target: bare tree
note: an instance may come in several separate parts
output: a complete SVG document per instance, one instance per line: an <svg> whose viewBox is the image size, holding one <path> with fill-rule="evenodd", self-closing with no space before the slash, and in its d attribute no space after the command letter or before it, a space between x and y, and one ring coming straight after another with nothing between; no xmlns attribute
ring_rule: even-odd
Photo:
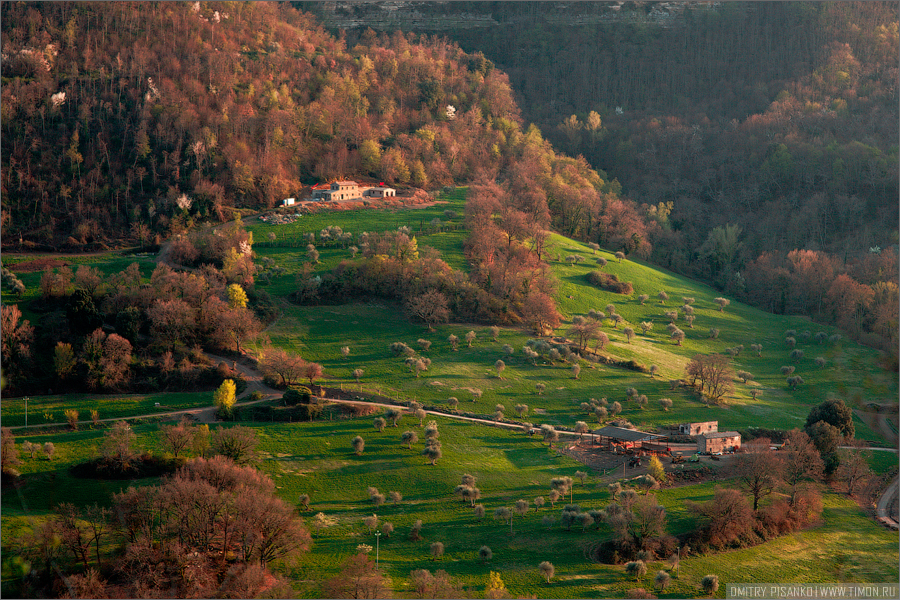
<svg viewBox="0 0 900 600"><path fill-rule="evenodd" d="M193 441L196 429L185 416L178 424L168 425L162 425L159 430L164 446L171 451L176 459L180 453L191 445Z"/></svg>
<svg viewBox="0 0 900 600"><path fill-rule="evenodd" d="M783 460L771 450L771 441L767 438L757 438L743 445L741 454L736 455L735 470L738 478L742 485L753 497L753 510L757 511L760 500L772 493L781 480L783 472Z"/></svg>

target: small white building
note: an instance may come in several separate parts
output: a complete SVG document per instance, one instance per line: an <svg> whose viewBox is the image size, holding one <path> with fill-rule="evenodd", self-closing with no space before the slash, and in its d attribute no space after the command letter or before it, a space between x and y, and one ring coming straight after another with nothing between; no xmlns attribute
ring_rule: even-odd
<svg viewBox="0 0 900 600"><path fill-rule="evenodd" d="M282 201L282 206L293 206L295 203L296 199L294 198L287 198Z"/></svg>
<svg viewBox="0 0 900 600"><path fill-rule="evenodd" d="M375 186L373 187L364 188L363 195L364 197L383 198L396 196L396 189L382 186Z"/></svg>

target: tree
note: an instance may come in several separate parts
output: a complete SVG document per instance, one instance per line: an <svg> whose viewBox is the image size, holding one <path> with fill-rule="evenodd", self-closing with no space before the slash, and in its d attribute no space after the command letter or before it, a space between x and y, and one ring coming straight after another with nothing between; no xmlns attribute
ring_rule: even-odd
<svg viewBox="0 0 900 600"><path fill-rule="evenodd" d="M226 415L230 415L236 400L236 387L234 381L230 379L225 379L214 394L214 403L222 414Z"/></svg>
<svg viewBox="0 0 900 600"><path fill-rule="evenodd" d="M432 560L437 560L441 558L444 552L444 544L441 542L433 542L430 546L430 552L432 556Z"/></svg>
<svg viewBox="0 0 900 600"><path fill-rule="evenodd" d="M863 449L847 450L838 450L840 463L835 473L836 478L847 485L847 493L851 496L861 488L863 483L871 477L872 473L869 464L868 459L871 453Z"/></svg>
<svg viewBox="0 0 900 600"><path fill-rule="evenodd" d="M555 572L555 568L550 562L546 561L542 561L539 566L539 570L541 574L546 580L549 585L550 579L554 576Z"/></svg>
<svg viewBox="0 0 900 600"><path fill-rule="evenodd" d="M452 334L448 336L448 343L450 344L451 348L454 352L458 350L458 344L459 340L457 336Z"/></svg>
<svg viewBox="0 0 900 600"><path fill-rule="evenodd" d="M54 352L54 371L61 380L66 380L71 376L77 363L76 357L71 344L61 342L57 342Z"/></svg>
<svg viewBox="0 0 900 600"><path fill-rule="evenodd" d="M425 447L422 452L430 461L430 465L435 465L437 460L442 457L441 442L434 438L427 440Z"/></svg>
<svg viewBox="0 0 900 600"><path fill-rule="evenodd" d="M494 367L497 373L497 377L502 379L502 372L505 370L506 366L503 360L498 359L495 363Z"/></svg>
<svg viewBox="0 0 900 600"><path fill-rule="evenodd" d="M133 447L136 436L126 421L122 420L116 422L112 427L104 432L104 438L101 447L101 454L108 463L119 472L125 472L130 469L133 461L137 458L138 454Z"/></svg>
<svg viewBox="0 0 900 600"><path fill-rule="evenodd" d="M648 465L648 473L655 479L660 482L665 482L667 478L663 464L658 457L652 456Z"/></svg>
<svg viewBox="0 0 900 600"><path fill-rule="evenodd" d="M627 563L625 569L630 576L634 577L635 581L639 580L646 575L647 570L646 565L643 560L638 560Z"/></svg>
<svg viewBox="0 0 900 600"><path fill-rule="evenodd" d="M386 420L381 417L377 417L373 422L375 429L379 432L383 432L386 425Z"/></svg>
<svg viewBox="0 0 900 600"><path fill-rule="evenodd" d="M730 359L726 356L719 354L714 354L706 356L698 354L694 356L685 368L686 376L695 384L699 380L701 394L705 394L711 401L717 401L732 390L734 376L730 364Z"/></svg>
<svg viewBox="0 0 900 600"><path fill-rule="evenodd" d="M31 344L33 339L34 329L27 320L21 320L22 314L17 305L4 305L0 309L0 355L2 355L6 377L15 380L23 378L27 368L27 360L31 354Z"/></svg>
<svg viewBox="0 0 900 600"><path fill-rule="evenodd" d="M722 297L718 297L714 299L714 301L719 307L719 312L723 311L725 307L726 307L730 304L730 300L726 298Z"/></svg>
<svg viewBox="0 0 900 600"><path fill-rule="evenodd" d="M302 494L298 497L298 501L303 511L309 510L310 498L310 494Z"/></svg>
<svg viewBox="0 0 900 600"><path fill-rule="evenodd" d="M401 440L403 444L405 444L408 449L411 449L412 444L416 443L419 439L417 434L412 431L405 431L401 436Z"/></svg>
<svg viewBox="0 0 900 600"><path fill-rule="evenodd" d="M159 431L164 447L171 451L176 459L179 453L189 447L193 441L195 433L195 429L187 418L183 418L178 424L166 425L160 426Z"/></svg>
<svg viewBox="0 0 900 600"><path fill-rule="evenodd" d="M484 519L485 513L485 508L483 505L479 504L480 505L474 505L474 513L476 517L480 520Z"/></svg>
<svg viewBox="0 0 900 600"><path fill-rule="evenodd" d="M572 365L571 370L575 379L579 379L579 375L581 370L581 365L577 363Z"/></svg>
<svg viewBox="0 0 900 600"><path fill-rule="evenodd" d="M806 428L807 430L818 421L823 421L837 428L842 434L848 438L853 438L855 431L852 412L850 408L840 399L831 398L812 408L806 420Z"/></svg>
<svg viewBox="0 0 900 600"><path fill-rule="evenodd" d="M19 451L16 445L14 436L10 427L3 427L0 431L0 438L2 438L2 443L0 443L0 463L2 463L2 473L4 476L17 477L19 473L16 467L22 463L19 457Z"/></svg>
<svg viewBox="0 0 900 600"><path fill-rule="evenodd" d="M735 471L739 480L748 493L753 497L753 511L757 510L761 499L772 493L781 480L783 473L783 460L771 450L771 441L767 438L757 438L743 445L743 452L735 457Z"/></svg>
<svg viewBox="0 0 900 600"><path fill-rule="evenodd" d="M741 370L736 373L736 376L742 380L742 382L746 384L748 380L753 380L754 376L750 373L746 371Z"/></svg>
<svg viewBox="0 0 900 600"><path fill-rule="evenodd" d="M626 257L624 252L618 251L614 255L618 262L621 263Z"/></svg>
<svg viewBox="0 0 900 600"><path fill-rule="evenodd" d="M486 599L500 599L509 597L509 593L499 573L490 570L488 583L486 587L485 596ZM491 558L492 554L489 548L483 545L478 555L482 558L482 562ZM486 550L486 553L483 557L481 551Z"/></svg>
<svg viewBox="0 0 900 600"><path fill-rule="evenodd" d="M687 502L688 509L700 517L700 526L707 541L715 547L726 547L734 541L739 539L751 530L754 522L753 511L746 499L738 490L730 489L717 489L713 499L703 503L695 503L691 501Z"/></svg>
<svg viewBox="0 0 900 600"><path fill-rule="evenodd" d="M402 494L396 491L393 491L389 492L388 497L392 503L396 505L397 504L402 500Z"/></svg>
<svg viewBox="0 0 900 600"><path fill-rule="evenodd" d="M681 346L683 341L685 338L685 334L681 329L675 328L671 334L671 338L676 341L676 345Z"/></svg>
<svg viewBox="0 0 900 600"><path fill-rule="evenodd" d="M203 457L210 445L209 425L205 424L201 424L196 427L193 441L192 442L192 448L199 457Z"/></svg>
<svg viewBox="0 0 900 600"><path fill-rule="evenodd" d="M493 554L491 550L488 546L484 545L478 550L478 555L483 564L484 563L492 559Z"/></svg>
<svg viewBox="0 0 900 600"><path fill-rule="evenodd" d="M55 452L55 445L51 442L45 442L43 445L43 450L48 460L52 460L53 455Z"/></svg>
<svg viewBox="0 0 900 600"><path fill-rule="evenodd" d="M423 523L421 519L414 521L410 531L410 536L409 536L411 540L416 541L420 539L420 535L422 527L423 527Z"/></svg>
<svg viewBox="0 0 900 600"><path fill-rule="evenodd" d="M446 297L440 292L434 290L430 290L422 294L411 297L407 302L407 308L413 316L425 322L429 331L434 331L434 325L446 322L449 318L450 314Z"/></svg>
<svg viewBox="0 0 900 600"><path fill-rule="evenodd" d="M354 370L353 369L352 374L355 379L357 384L359 384L361 378L364 374L364 370L360 368L358 368Z"/></svg>
<svg viewBox="0 0 900 600"><path fill-rule="evenodd" d="M354 451L357 455L361 455L363 452L365 444L364 439L360 436L355 436L351 441L351 446L353 447Z"/></svg>
<svg viewBox="0 0 900 600"><path fill-rule="evenodd" d="M307 363L305 367L305 372L304 376L309 380L311 387L315 381L313 380L320 379L325 374L321 365L317 363Z"/></svg>
<svg viewBox="0 0 900 600"><path fill-rule="evenodd" d="M659 402L664 411L668 411L672 406L673 405L673 401L671 399L667 398L662 398Z"/></svg>
<svg viewBox="0 0 900 600"><path fill-rule="evenodd" d="M327 597L334 598L383 598L387 596L389 583L381 572L376 567L372 558L362 552L351 557L344 562L338 575L325 581L323 588Z"/></svg>
<svg viewBox="0 0 900 600"><path fill-rule="evenodd" d="M363 519L365 525L368 529L369 533L371 533L377 528L378 520L378 516L374 514Z"/></svg>
<svg viewBox="0 0 900 600"><path fill-rule="evenodd" d="M816 481L820 480L824 471L824 463L814 443L807 433L795 428L788 433L781 450L784 461L784 479L786 483L793 487L805 479Z"/></svg>
<svg viewBox="0 0 900 600"><path fill-rule="evenodd" d="M543 439L543 441L548 443L550 448L552 448L552 444L559 440L559 435L553 426L545 424L540 426L541 432Z"/></svg>
<svg viewBox="0 0 900 600"><path fill-rule="evenodd" d="M668 299L668 295L665 291L661 291L657 294L657 298L660 300L660 304L665 304L665 303Z"/></svg>
<svg viewBox="0 0 900 600"><path fill-rule="evenodd" d="M246 308L248 302L248 298L243 288L238 283L234 283L227 286L226 293L230 308Z"/></svg>
<svg viewBox="0 0 900 600"><path fill-rule="evenodd" d="M561 318L556 308L556 304L550 296L541 292L537 292L529 295L525 301L522 310L522 315L524 319L533 329L539 335L544 335L551 332L559 326Z"/></svg>
<svg viewBox="0 0 900 600"><path fill-rule="evenodd" d="M473 331L468 331L470 332L466 333L465 338L468 347L472 347L472 345L476 338L476 333Z"/></svg>
<svg viewBox="0 0 900 600"><path fill-rule="evenodd" d="M706 594L711 595L715 593L718 589L719 585L718 576L716 575L707 575L702 578L701 582L701 586Z"/></svg>
<svg viewBox="0 0 900 600"><path fill-rule="evenodd" d="M255 449L258 444L258 440L255 430L241 425L228 428L218 427L213 435L212 446L213 454L223 456L231 460L238 465L247 465L255 460Z"/></svg>
<svg viewBox="0 0 900 600"><path fill-rule="evenodd" d="M270 378L279 378L279 386L291 386L296 384L299 379L305 375L305 370L306 364L300 356L280 348L267 348L263 353L260 363L264 374Z"/></svg>

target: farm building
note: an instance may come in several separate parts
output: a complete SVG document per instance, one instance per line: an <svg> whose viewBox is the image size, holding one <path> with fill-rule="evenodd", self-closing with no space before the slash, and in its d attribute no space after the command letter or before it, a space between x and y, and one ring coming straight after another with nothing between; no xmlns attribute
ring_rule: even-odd
<svg viewBox="0 0 900 600"><path fill-rule="evenodd" d="M320 189L317 185L313 189L313 198L329 201L334 200L343 200L358 199L362 198L359 186L355 181L338 181L330 184L329 189Z"/></svg>
<svg viewBox="0 0 900 600"><path fill-rule="evenodd" d="M396 189L381 185L377 186L360 186L356 181L336 181L327 186L316 185L312 189L312 198L316 200L334 201L335 200L355 200L367 197L377 198L396 197Z"/></svg>
<svg viewBox="0 0 900 600"><path fill-rule="evenodd" d="M396 189L383 186L374 186L374 187L363 188L363 196L366 197L382 198L387 197L396 197Z"/></svg>
<svg viewBox="0 0 900 600"><path fill-rule="evenodd" d="M291 206L295 204L296 199L294 198L287 198L282 201L282 206Z"/></svg>
<svg viewBox="0 0 900 600"><path fill-rule="evenodd" d="M606 426L592 432L592 438L595 444L598 440L602 448L608 450L613 450L617 447L621 449L648 450L659 450L659 442L665 439L665 436L629 429L611 426ZM661 450L666 450L663 446Z"/></svg>
<svg viewBox="0 0 900 600"><path fill-rule="evenodd" d="M718 432L702 434L698 437L697 447L697 451L703 453L710 453L727 452L739 449L742 441L739 432L730 431Z"/></svg>
<svg viewBox="0 0 900 600"><path fill-rule="evenodd" d="M679 432L686 435L695 436L707 433L713 433L718 431L718 421L711 421L709 422L703 422L687 423L679 425Z"/></svg>

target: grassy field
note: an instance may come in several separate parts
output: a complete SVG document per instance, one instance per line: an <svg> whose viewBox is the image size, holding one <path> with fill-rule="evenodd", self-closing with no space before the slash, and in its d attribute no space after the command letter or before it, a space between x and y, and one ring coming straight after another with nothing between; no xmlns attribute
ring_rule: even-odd
<svg viewBox="0 0 900 600"><path fill-rule="evenodd" d="M584 362L577 380L568 364L526 360L521 348L534 334L521 328L503 328L495 343L486 325L447 324L431 332L409 321L398 304L378 299L337 306L301 307L285 301L306 261L305 247L279 247L279 243L334 224L354 233L412 227L421 247L434 246L453 268L464 268L464 230L431 231L428 223L453 209L462 223L465 189L440 196L447 203L420 209L337 211L302 217L291 225L248 224L257 242L268 242L268 232L276 232L277 242L257 244L257 253L285 267L285 274L260 287L280 299L283 315L265 331L272 343L325 366L325 384L442 407L452 395L460 400L459 410L492 416L498 403L505 406L505 419L517 419L513 406L528 404L527 421L572 427L580 419L594 425L595 419L580 409L581 402L602 397L623 403L623 416L642 429L689 421L718 420L720 429L802 427L810 408L833 393L857 407L869 402L891 403L899 395L897 378L879 368L877 352L849 341L822 345L796 338L805 356L794 364L784 340L786 330L839 333L803 318L771 315L734 301L721 313L712 299L722 295L711 288L631 259L618 264L613 255L554 234L548 248L563 323L555 334L566 335L573 317L612 303L627 322L616 329L608 320L603 327L610 339L606 354L661 369L658 376ZM499 571L513 596L552 598L622 597L632 587L649 587L661 563L650 564L644 582L629 581L622 568L591 563L589 551L611 535L606 525L587 532L542 527L540 513L513 518L513 528L492 518L493 509L549 493L549 479L586 468L523 434L438 417L443 456L433 467L420 455L421 441L411 451L400 446L400 434L419 425L410 416L379 434L372 426L372 417L298 424L252 424L260 436L260 468L272 476L282 497L294 503L302 492L312 495L310 516L321 511L335 522L315 535L313 550L285 569L302 597L321 595L317 582L329 575L362 544L376 545L362 520L373 513L396 526L394 535L380 540L380 558L398 597L411 597L408 576L413 569L445 570L481 597L490 571ZM898 576L898 536L875 525L851 499L826 491L822 525L749 549L688 559L661 598L700 597L699 580L710 572L720 577L720 598L727 582L895 582ZM72 478L68 468L97 455L103 432L86 428L78 432L17 435L18 441L55 442L55 460L24 459L22 486L3 490L3 544L62 502L106 504L128 482L106 482ZM46 411L62 422L65 408L76 408L85 420L96 407L102 419L210 405L212 392L120 396L78 395L29 398L29 423L43 423ZM671 389L670 380L682 377L685 363L696 353L720 352L740 344L746 346L733 365L755 375L750 384L739 383L721 406L707 407L691 390ZM660 490L672 535L690 530L695 523L684 502L709 500L719 482ZM664 311L681 306L682 295L696 298L694 330L678 319L687 337L681 347L666 335ZM634 284L634 294L625 297L600 290L586 282L598 255L609 259L604 270ZM482 523L451 491L465 472L476 475L487 515ZM586 485L575 484L574 500L586 511L608 503L607 480L592 475ZM138 259L146 277L154 267L150 257L72 258L71 264L87 262L110 274ZM434 362L418 377L388 348L400 340ZM24 402L4 397L1 416L5 426L24 424ZM320 247L319 275L351 256L346 248ZM137 425L138 447L160 453L156 424ZM365 493L368 486L403 494L402 502L376 508ZM873 451L870 463L880 474L896 467L898 455ZM789 392L779 367L793 364L806 383ZM628 342L622 328L653 320L653 330ZM629 386L650 397L646 410L624 399ZM554 563L557 574L549 586L537 572L543 559ZM881 438L857 418L857 437L881 443ZM446 544L443 560L431 561L428 546L437 540ZM349 441L357 434L366 439L363 456L352 454ZM476 558L479 546L488 544L495 556L485 565ZM423 521L422 540L409 540L409 529L417 518ZM19 275L35 296L40 273ZM563 261L570 253L585 259L572 267ZM457 352L446 341L451 333L461 338ZM478 334L472 348L463 339L470 329ZM675 401L668 413L658 403L665 396ZM500 378L493 368L497 358L507 364ZM366 373L358 385L350 373L359 367ZM671 299L663 306L655 297L665 290ZM433 342L428 352L419 349L419 338ZM749 350L752 343L763 344L761 357ZM823 369L813 364L817 355L828 361ZM709 339L710 327L721 329L718 339ZM636 298L642 292L651 296L644 306ZM501 348L507 343L515 350L509 357ZM350 356L342 358L340 347L350 346ZM749 395L752 388L762 390L756 401Z"/></svg>
<svg viewBox="0 0 900 600"><path fill-rule="evenodd" d="M514 517L512 535L508 524L492 519L494 509L549 493L549 479L584 469L582 465L547 448L536 439L490 427L438 419L443 456L433 467L421 455L422 441L409 450L400 446L400 434L407 429L422 431L408 418L378 434L369 417L315 423L252 425L260 435L260 468L274 478L280 496L293 503L304 492L313 498L307 520L319 511L333 519L333 524L315 534L313 549L285 569L303 596L320 594L314 581L336 574L342 561L356 552L358 544L376 545L362 520L373 513L396 527L393 536L380 539L379 558L399 597L409 597L408 576L414 569L445 570L480 598L490 571L499 571L512 595L557 598L621 597L637 584L627 578L623 567L591 563L590 550L611 536L606 525L583 533L578 526L567 532L558 522L548 529L541 524L543 514L559 516L561 504ZM680 575L660 597L700 597L699 580L707 573L719 574L721 598L727 582L774 582L894 581L898 575L897 535L874 525L851 500L826 492L822 525L746 550L690 558L682 561ZM3 491L3 537L7 541L45 515L59 502L70 501L78 504L109 503L109 495L126 486L126 482L102 482L73 478L67 468L95 455L103 436L101 431L86 431L35 437L33 441L54 441L58 448L55 460L27 459L23 465L24 486ZM684 500L710 500L718 483L710 483L660 490L656 496L668 511L667 533L680 534L695 526ZM608 480L591 475L584 485L576 483L573 500L585 510L604 507L609 501ZM476 520L470 507L452 494L463 473L475 474L487 514L483 521ZM404 496L400 503L375 507L366 494L367 486L375 486L384 494L396 490ZM159 452L155 424L136 426L139 447ZM541 579L536 566L549 559L558 573L550 585ZM444 558L432 562L428 549L435 540L445 543ZM349 442L357 434L367 441L363 455L354 455ZM476 553L483 544L491 547L494 559L482 565ZM423 520L422 540L409 540L410 527L418 519ZM643 584L646 588L663 563L652 563ZM153 478L138 483L155 484Z"/></svg>
<svg viewBox="0 0 900 600"><path fill-rule="evenodd" d="M79 413L79 420L91 420L90 410L98 410L99 419L106 419L166 412L213 405L213 391L205 392L182 392L139 395L78 394L44 396L33 396L28 398L28 426L66 422L65 409L76 409ZM21 426L25 424L25 403L23 398L6 398L2 403L2 418L4 426Z"/></svg>

